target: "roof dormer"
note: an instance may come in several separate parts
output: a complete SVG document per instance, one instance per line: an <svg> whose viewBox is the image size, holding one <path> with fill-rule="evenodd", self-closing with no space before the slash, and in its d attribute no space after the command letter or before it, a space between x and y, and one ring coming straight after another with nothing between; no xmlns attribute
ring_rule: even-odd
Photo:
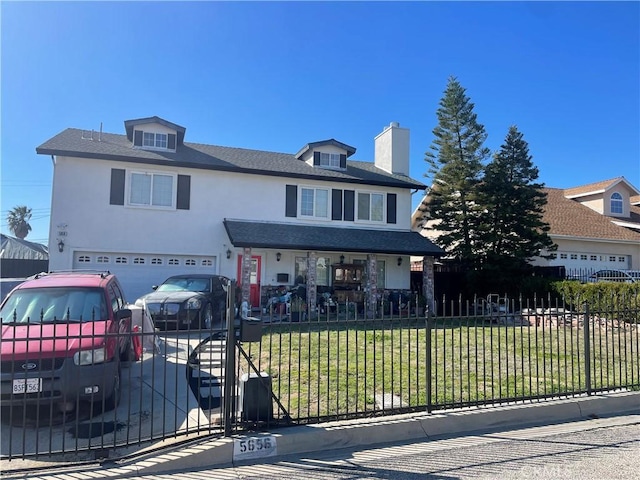
<svg viewBox="0 0 640 480"><path fill-rule="evenodd" d="M183 144L186 129L176 124L167 121L161 118L154 116L155 117L144 118L125 121L125 126L127 138L131 141L134 148L165 151L176 151L176 147Z"/></svg>
<svg viewBox="0 0 640 480"><path fill-rule="evenodd" d="M343 143L339 142L333 139L310 143L304 146L295 156L297 159L301 160L314 167L337 170L346 170L346 159L355 153L356 149Z"/></svg>

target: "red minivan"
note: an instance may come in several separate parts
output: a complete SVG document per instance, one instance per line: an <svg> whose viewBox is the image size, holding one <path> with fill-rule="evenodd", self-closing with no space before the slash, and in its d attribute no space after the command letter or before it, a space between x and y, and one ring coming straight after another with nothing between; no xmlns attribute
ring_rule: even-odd
<svg viewBox="0 0 640 480"><path fill-rule="evenodd" d="M102 403L102 410L113 409L118 405L121 393L121 362L133 360L131 329L131 311L128 307L116 276L108 272L53 272L38 275L20 284L5 298L0 307L2 325L1 348L1 387L0 406L52 405L63 411L72 411L81 401Z"/></svg>

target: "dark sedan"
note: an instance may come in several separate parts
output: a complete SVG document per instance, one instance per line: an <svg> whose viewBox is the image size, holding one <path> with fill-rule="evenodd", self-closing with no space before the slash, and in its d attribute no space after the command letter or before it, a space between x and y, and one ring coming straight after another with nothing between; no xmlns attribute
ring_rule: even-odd
<svg viewBox="0 0 640 480"><path fill-rule="evenodd" d="M225 316L227 292L226 287L229 281L226 277L217 275L197 274L179 275L170 277L160 285L152 287L154 291L141 297L136 301L136 305L145 308L150 315L156 327L168 329L184 329L188 328L197 329L208 329L218 323L223 325Z"/></svg>

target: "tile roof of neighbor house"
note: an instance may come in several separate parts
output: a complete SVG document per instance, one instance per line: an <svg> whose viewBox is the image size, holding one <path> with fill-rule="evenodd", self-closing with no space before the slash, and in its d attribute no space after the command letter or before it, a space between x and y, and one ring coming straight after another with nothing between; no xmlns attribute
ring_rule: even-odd
<svg viewBox="0 0 640 480"><path fill-rule="evenodd" d="M294 154L280 153L194 143L185 143L177 146L176 152L133 148L126 135L90 132L80 129L68 128L36 148L38 154L63 156L169 166L194 168L305 179L309 179L424 190L426 185L405 175L388 173L376 167L373 162L368 162L348 160L346 170L333 170L314 167L296 158Z"/></svg>
<svg viewBox="0 0 640 480"><path fill-rule="evenodd" d="M564 195L567 197L575 197L593 193L601 193L618 183L623 182L631 189L636 190L624 177L616 177L616 178L585 185L564 189Z"/></svg>
<svg viewBox="0 0 640 480"><path fill-rule="evenodd" d="M605 216L578 202L566 197L567 189L545 188L544 190L548 196L543 217L543 221L549 224L551 228L549 234L553 236L561 236L622 241L640 242L640 233L624 227L616 225L612 222L612 217ZM640 208L632 207L632 222L640 220Z"/></svg>
<svg viewBox="0 0 640 480"><path fill-rule="evenodd" d="M428 255L438 257L444 255L444 251L425 237L414 231L404 231L361 229L289 224L266 222L251 222L238 220L224 219L224 225L231 242L235 247L272 248L314 250L335 251L347 251L367 253L378 253L404 255Z"/></svg>

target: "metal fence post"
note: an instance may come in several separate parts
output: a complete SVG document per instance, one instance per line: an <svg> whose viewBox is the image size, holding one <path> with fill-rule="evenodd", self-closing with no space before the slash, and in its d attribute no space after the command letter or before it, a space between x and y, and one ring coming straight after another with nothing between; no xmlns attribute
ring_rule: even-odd
<svg viewBox="0 0 640 480"><path fill-rule="evenodd" d="M235 413L235 390L236 380L235 349L236 345L235 324L235 309L236 287L235 282L228 282L227 295L226 325L227 325L225 352L224 393L223 402L224 408L223 412L224 432L224 436L228 437L232 435L232 430Z"/></svg>
<svg viewBox="0 0 640 480"><path fill-rule="evenodd" d="M426 400L427 412L431 413L433 409L432 400L432 348L431 321L432 311L430 308L425 317L426 329Z"/></svg>
<svg viewBox="0 0 640 480"><path fill-rule="evenodd" d="M585 361L585 376L586 390L588 395L592 395L591 382L591 376L590 333L589 310L588 303L585 302L584 307L584 337Z"/></svg>

